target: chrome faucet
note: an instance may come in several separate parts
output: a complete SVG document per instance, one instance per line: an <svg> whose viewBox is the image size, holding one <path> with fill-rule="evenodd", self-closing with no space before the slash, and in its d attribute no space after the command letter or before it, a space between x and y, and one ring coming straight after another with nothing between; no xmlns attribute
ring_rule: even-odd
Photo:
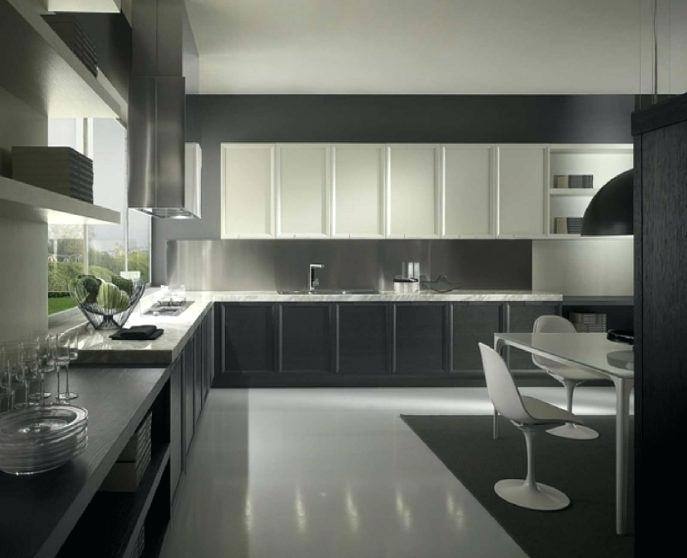
<svg viewBox="0 0 687 558"><path fill-rule="evenodd" d="M314 292L320 284L320 281L316 270L325 268L325 265L320 263L309 263L308 288L308 292Z"/></svg>

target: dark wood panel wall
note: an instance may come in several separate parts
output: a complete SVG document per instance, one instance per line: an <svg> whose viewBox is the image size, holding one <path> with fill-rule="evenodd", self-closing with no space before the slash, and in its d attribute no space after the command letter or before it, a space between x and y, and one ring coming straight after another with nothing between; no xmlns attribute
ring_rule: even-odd
<svg viewBox="0 0 687 558"><path fill-rule="evenodd" d="M635 195L634 199L635 269L635 448L636 463L635 488L636 556L668 555L684 545L683 514L675 510L685 498L683 458L678 457L687 419L687 360L684 345L687 338L687 280L687 126L687 95L683 95L633 115L632 127L635 138Z"/></svg>

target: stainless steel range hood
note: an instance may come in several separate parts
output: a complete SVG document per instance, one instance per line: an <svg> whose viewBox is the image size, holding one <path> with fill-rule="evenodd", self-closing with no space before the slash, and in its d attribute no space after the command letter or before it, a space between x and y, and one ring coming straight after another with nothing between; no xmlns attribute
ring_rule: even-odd
<svg viewBox="0 0 687 558"><path fill-rule="evenodd" d="M129 99L129 181L128 206L161 218L195 218L199 216L200 184L195 188L199 191L187 192L185 180L185 80L182 74L183 20L185 9L181 0L138 0L133 3L132 24L132 74Z"/></svg>

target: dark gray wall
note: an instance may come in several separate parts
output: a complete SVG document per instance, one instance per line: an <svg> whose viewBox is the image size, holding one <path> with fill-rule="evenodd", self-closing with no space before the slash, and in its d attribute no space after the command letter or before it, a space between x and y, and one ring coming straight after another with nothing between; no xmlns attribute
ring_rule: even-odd
<svg viewBox="0 0 687 558"><path fill-rule="evenodd" d="M315 262L324 264L325 268L320 274L322 288L377 288L381 290L393 290L393 276L401 274L401 263L405 261L420 261L422 275L432 279L443 273L463 289L530 289L532 283L531 270L531 242L523 240L500 241L482 240L197 240L185 241L169 241L167 254L170 265L169 281L173 284L182 284L193 290L270 290L307 288L308 265Z"/></svg>
<svg viewBox="0 0 687 558"><path fill-rule="evenodd" d="M581 142L618 143L631 141L629 122L635 99L630 95L308 95L189 95L187 99L187 141L200 142L203 152L203 170L202 219L195 221L154 220L152 278L157 283L166 281L166 244L169 239L218 239L220 234L220 143L233 141L409 142Z"/></svg>

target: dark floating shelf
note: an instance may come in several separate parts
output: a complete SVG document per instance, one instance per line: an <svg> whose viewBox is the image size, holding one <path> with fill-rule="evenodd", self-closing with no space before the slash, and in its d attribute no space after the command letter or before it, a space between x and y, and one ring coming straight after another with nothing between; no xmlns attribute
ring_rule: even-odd
<svg viewBox="0 0 687 558"><path fill-rule="evenodd" d="M123 493L101 492L96 494L57 556L63 557L84 556L97 556L101 558L128 556L141 528L146 527L144 556L156 556L159 551L169 517L169 467L170 447L168 443L153 445L150 464L135 493Z"/></svg>
<svg viewBox="0 0 687 558"><path fill-rule="evenodd" d="M50 117L92 117L117 118L126 124L127 118L127 104L108 79L100 72L95 77L43 18L39 3L25 0L8 0L0 3L0 48L4 51L0 61L0 86L19 99Z"/></svg>

